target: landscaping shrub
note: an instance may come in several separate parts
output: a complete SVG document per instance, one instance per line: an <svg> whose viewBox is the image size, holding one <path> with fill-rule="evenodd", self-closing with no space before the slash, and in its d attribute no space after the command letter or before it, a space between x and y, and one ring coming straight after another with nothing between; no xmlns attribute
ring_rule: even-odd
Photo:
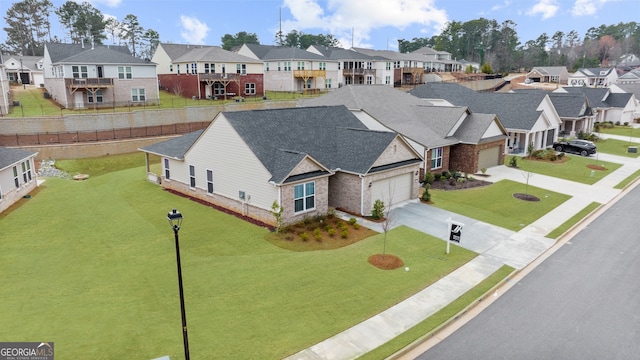
<svg viewBox="0 0 640 360"><path fill-rule="evenodd" d="M352 217L352 218L349 219L349 224L352 225L353 225L357 223L357 219Z"/></svg>
<svg viewBox="0 0 640 360"><path fill-rule="evenodd" d="M320 241L322 236L322 234L320 228L315 228L313 231L314 239L315 237L316 241Z"/></svg>
<svg viewBox="0 0 640 360"><path fill-rule="evenodd" d="M625 122L622 124L626 127L630 126L629 125L629 122Z"/></svg>
<svg viewBox="0 0 640 360"><path fill-rule="evenodd" d="M429 191L430 187L430 184L426 184L425 187L424 191L421 197L421 200L428 202L431 201L431 195Z"/></svg>
<svg viewBox="0 0 640 360"><path fill-rule="evenodd" d="M374 203L373 209L371 213L372 218L376 220L383 219L384 215L385 206L383 201L379 199L376 199Z"/></svg>
<svg viewBox="0 0 640 360"><path fill-rule="evenodd" d="M427 171L424 176L424 181L422 181L426 184L432 184L435 178L433 174L429 171Z"/></svg>
<svg viewBox="0 0 640 360"><path fill-rule="evenodd" d="M341 237L344 239L348 238L349 234L349 232L347 228L344 228L341 233Z"/></svg>
<svg viewBox="0 0 640 360"><path fill-rule="evenodd" d="M302 232L304 233L300 233L299 235L302 241L306 242L307 240L308 242L309 236L306 232Z"/></svg>
<svg viewBox="0 0 640 360"><path fill-rule="evenodd" d="M359 223L355 223L354 222L353 227L355 230L359 230L360 229L360 225Z"/></svg>
<svg viewBox="0 0 640 360"><path fill-rule="evenodd" d="M434 174L434 181L441 181L442 174L438 173Z"/></svg>
<svg viewBox="0 0 640 360"><path fill-rule="evenodd" d="M448 179L452 176L451 175L449 171L446 170L442 172L441 175L443 178Z"/></svg>
<svg viewBox="0 0 640 360"><path fill-rule="evenodd" d="M509 162L509 166L515 168L519 167L517 165L517 158L514 156L512 156Z"/></svg>
<svg viewBox="0 0 640 360"><path fill-rule="evenodd" d="M334 237L335 235L335 230L334 228L330 228L327 232L330 237Z"/></svg>

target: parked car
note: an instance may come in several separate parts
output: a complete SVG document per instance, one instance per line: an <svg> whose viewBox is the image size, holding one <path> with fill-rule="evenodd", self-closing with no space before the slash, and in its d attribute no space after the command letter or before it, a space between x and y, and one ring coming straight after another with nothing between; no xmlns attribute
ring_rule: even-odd
<svg viewBox="0 0 640 360"><path fill-rule="evenodd" d="M596 153L597 149L596 145L592 141L576 139L574 140L566 141L554 142L553 147L556 151L560 152L564 152L580 154L582 156L588 156Z"/></svg>
<svg viewBox="0 0 640 360"><path fill-rule="evenodd" d="M532 84L534 81L532 79L528 78L526 79L525 79L524 83L527 84Z"/></svg>

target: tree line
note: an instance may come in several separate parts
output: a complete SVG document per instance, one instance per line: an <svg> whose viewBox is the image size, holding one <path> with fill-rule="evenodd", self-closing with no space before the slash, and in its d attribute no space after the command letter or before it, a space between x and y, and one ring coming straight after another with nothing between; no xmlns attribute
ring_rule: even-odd
<svg viewBox="0 0 640 360"><path fill-rule="evenodd" d="M640 54L640 23L630 22L589 28L583 39L574 29L567 33L557 31L550 36L544 31L537 39L521 44L517 36L516 23L510 20L499 23L495 20L482 18L465 22L452 21L447 24L441 34L427 38L414 38L410 41L404 39L398 40L399 52L408 53L426 46L436 50L449 52L457 60L465 60L487 66L498 72L504 72L528 70L535 66L565 66L573 71L581 67L609 67L612 61L625 54Z"/></svg>
<svg viewBox="0 0 640 360"><path fill-rule="evenodd" d="M7 26L3 28L7 35L6 43L0 45L2 52L21 54L27 56L43 56L45 42L63 42L57 35L52 36L50 17L52 12L56 14L65 32L64 42L79 44L83 43L100 45L109 37L113 44L128 46L134 56L145 58L151 58L160 40L160 36L155 30L142 27L134 14L127 14L121 21L112 17L105 17L101 12L88 2L77 3L69 0L56 9L49 0L24 0L12 4L4 16Z"/></svg>
<svg viewBox="0 0 640 360"><path fill-rule="evenodd" d="M521 44L517 34L517 24L509 19L500 23L495 20L482 18L464 22L450 21L440 34L427 38L399 39L398 44L399 53L407 53L426 46L436 50L449 52L457 60L465 60L481 64L483 71L504 72L528 70L535 66L565 66L574 71L580 67L605 67L624 54L640 54L640 23L632 22L590 28L582 39L576 31L567 32L557 31L550 37L545 31L537 39ZM4 52L36 56L43 56L45 42L64 42L57 35L51 36L50 14L54 12L65 30L65 42L101 44L109 38L113 44L127 45L134 56L151 59L160 40L160 35L156 30L143 28L134 14L127 14L123 20L105 16L88 2L79 3L68 1L56 9L49 0L22 0L11 5L4 18L7 24L3 29L7 34L7 40L0 48ZM312 45L339 47L339 41L331 34L308 34L295 30L285 34L279 30L275 35L274 44L305 49ZM257 34L242 31L235 34L226 34L221 37L221 48L231 50L245 44L260 44Z"/></svg>

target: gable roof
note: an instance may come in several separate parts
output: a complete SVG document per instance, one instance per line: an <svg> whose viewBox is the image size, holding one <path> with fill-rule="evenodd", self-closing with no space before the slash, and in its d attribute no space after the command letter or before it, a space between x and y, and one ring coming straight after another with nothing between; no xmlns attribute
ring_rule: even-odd
<svg viewBox="0 0 640 360"><path fill-rule="evenodd" d="M189 51L173 59L171 61L175 63L182 62L192 62L205 61L218 62L223 61L235 63L262 63L261 61L226 50L218 46L210 46L206 47L202 47L196 48L192 47Z"/></svg>
<svg viewBox="0 0 640 360"><path fill-rule="evenodd" d="M0 170L4 169L14 164L32 156L36 156L37 152L28 151L19 149L0 147Z"/></svg>
<svg viewBox="0 0 640 360"><path fill-rule="evenodd" d="M563 72L567 72L567 68L564 66L549 66L545 67L535 67L528 73L530 74L534 72L537 72L543 75L554 76L558 76L562 74Z"/></svg>
<svg viewBox="0 0 640 360"><path fill-rule="evenodd" d="M614 72L614 68L579 68L576 72L576 74L582 74L588 77L593 77L608 76L613 70Z"/></svg>
<svg viewBox="0 0 640 360"><path fill-rule="evenodd" d="M549 97L556 111L561 118L576 118L593 115L587 98L584 94L574 93L549 93Z"/></svg>
<svg viewBox="0 0 640 360"><path fill-rule="evenodd" d="M167 55L172 61L185 54L195 49L200 48L207 48L211 46L205 45L178 44L166 43L160 43L157 47L162 48Z"/></svg>
<svg viewBox="0 0 640 360"><path fill-rule="evenodd" d="M78 44L46 43L45 47L53 64L62 63L83 63L90 64L94 63L105 64L155 64L147 62L143 59L132 56L126 46L102 45L98 45L92 48Z"/></svg>
<svg viewBox="0 0 640 360"><path fill-rule="evenodd" d="M251 51L262 61L277 60L327 60L324 56L313 53L308 51L293 47L287 47L270 45L250 44L243 44Z"/></svg>
<svg viewBox="0 0 640 360"><path fill-rule="evenodd" d="M469 109L465 106L446 107L434 106L426 101L402 91L394 89L386 85L347 85L322 96L312 99L299 101L299 106L338 105L344 105L353 110L362 110L390 129L428 148L447 146L459 143L460 139L450 133L463 116L469 116ZM489 124L483 122L482 129L472 126L465 127L462 131L459 129L455 132L466 139L480 139ZM478 117L464 120L464 122L482 118ZM494 119L496 115L490 114L490 118Z"/></svg>
<svg viewBox="0 0 640 360"><path fill-rule="evenodd" d="M324 56L329 59L334 60L348 60L352 59L357 60L377 60L377 57L370 56L364 53L357 51L353 51L356 49L346 49L337 47L333 47L319 46L316 45L312 47L319 52Z"/></svg>
<svg viewBox="0 0 640 360"><path fill-rule="evenodd" d="M366 174L392 141L399 136L393 132L368 130L345 106L321 106L315 107L227 112L221 113L272 175L271 181L278 183L285 182L293 169L306 155L333 171L341 170L360 174Z"/></svg>
<svg viewBox="0 0 640 360"><path fill-rule="evenodd" d="M629 93L613 93L607 88L574 87L564 87L564 91L571 94L584 94L587 98L591 107L594 108L606 108L613 107L624 108L628 103L633 94Z"/></svg>
<svg viewBox="0 0 640 360"><path fill-rule="evenodd" d="M475 113L496 114L506 129L530 130L543 112L537 109L547 95L542 92L490 93L482 92L477 92L460 85L452 83L429 83L419 86L409 92L411 94L421 98L430 99L443 99L456 106L468 106L471 111Z"/></svg>
<svg viewBox="0 0 640 360"><path fill-rule="evenodd" d="M186 153L199 137L203 133L204 129L202 129L190 133L167 140L153 144L147 146L139 149L139 150L150 153L179 160L183 160Z"/></svg>

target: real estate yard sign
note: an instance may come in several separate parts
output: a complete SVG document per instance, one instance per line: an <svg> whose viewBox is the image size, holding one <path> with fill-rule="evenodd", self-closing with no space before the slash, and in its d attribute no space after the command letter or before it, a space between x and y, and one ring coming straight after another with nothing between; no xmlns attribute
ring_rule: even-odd
<svg viewBox="0 0 640 360"><path fill-rule="evenodd" d="M461 235L461 231L464 224L457 222L453 221L450 217L447 221L448 225L448 233L447 246L446 253L449 254L450 252L450 244L452 241L458 243L460 243Z"/></svg>

